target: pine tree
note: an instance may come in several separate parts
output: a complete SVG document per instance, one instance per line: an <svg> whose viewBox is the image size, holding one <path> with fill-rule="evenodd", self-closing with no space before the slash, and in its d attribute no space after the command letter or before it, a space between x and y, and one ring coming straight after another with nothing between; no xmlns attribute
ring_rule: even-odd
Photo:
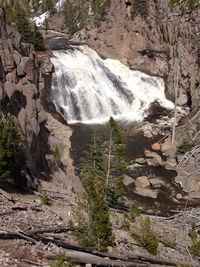
<svg viewBox="0 0 200 267"><path fill-rule="evenodd" d="M39 32L37 25L36 27L36 23L34 26L34 30L32 38L32 43L34 46L36 50L40 51L44 51L46 49L45 46L44 40L42 35L40 31Z"/></svg>
<svg viewBox="0 0 200 267"><path fill-rule="evenodd" d="M107 168L106 183L107 191L107 195L110 205L110 206L115 207L119 204L119 199L123 191L123 184L124 174L127 166L125 160L125 146L123 143L123 138L122 133L118 125L112 117L111 117L107 125L107 132L109 141L108 142Z"/></svg>
<svg viewBox="0 0 200 267"><path fill-rule="evenodd" d="M33 34L32 27L30 21L29 22L26 12L21 8L19 6L16 10L16 18L15 27L17 30L22 36L22 40L25 42L32 43L33 38L32 40Z"/></svg>
<svg viewBox="0 0 200 267"><path fill-rule="evenodd" d="M106 251L108 246L111 245L114 240L114 237L112 233L112 226L109 217L109 208L106 196L105 177L106 170L105 159L103 148L97 134L95 134L93 138L93 143L90 147L88 152L85 155L80 164L82 172L82 181L85 191L82 197L78 202L79 204L75 214L76 220L78 217L78 229L75 233L82 245L95 249L102 251Z"/></svg>
<svg viewBox="0 0 200 267"><path fill-rule="evenodd" d="M52 0L43 0L42 5L43 12L49 11L49 12L51 15L55 13L56 11L55 7L54 6L54 1Z"/></svg>
<svg viewBox="0 0 200 267"><path fill-rule="evenodd" d="M15 124L13 117L8 117L6 120L1 122L0 129L0 179L14 178L16 181L20 181L21 175L21 171L25 166L25 155L23 146L22 137Z"/></svg>
<svg viewBox="0 0 200 267"><path fill-rule="evenodd" d="M85 173L89 172L93 175L101 177L101 180L105 180L105 176L107 167L106 164L106 160L104 148L98 132L95 132L92 138L93 141L91 146L90 144L88 151L86 151L80 161L80 168L84 174Z"/></svg>

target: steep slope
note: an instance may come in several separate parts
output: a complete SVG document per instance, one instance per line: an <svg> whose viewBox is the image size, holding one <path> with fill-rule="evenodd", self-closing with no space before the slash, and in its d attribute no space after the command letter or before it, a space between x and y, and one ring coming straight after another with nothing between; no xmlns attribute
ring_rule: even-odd
<svg viewBox="0 0 200 267"><path fill-rule="evenodd" d="M46 116L40 103L40 97L41 91L44 86L44 76L48 77L52 71L52 65L50 61L47 69L47 63L45 68L42 67L41 61L33 49L33 46L29 44L21 42L21 35L5 24L5 18L4 11L0 6L0 33L1 37L0 42L0 68L1 72L0 83L0 101L3 103L3 112L9 112L15 116L18 120L18 121L26 140L27 151L27 163L33 177L40 169L44 169L47 167L44 155L44 146L41 145L43 140L47 138L47 134L45 127Z"/></svg>

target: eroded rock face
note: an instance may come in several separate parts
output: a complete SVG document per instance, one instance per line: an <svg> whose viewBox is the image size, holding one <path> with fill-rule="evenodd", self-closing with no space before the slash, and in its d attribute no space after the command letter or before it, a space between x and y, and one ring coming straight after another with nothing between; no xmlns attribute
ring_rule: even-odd
<svg viewBox="0 0 200 267"><path fill-rule="evenodd" d="M41 91L44 86L45 82L44 78L50 76L52 71L52 66L50 62L51 68L47 69L42 73L41 71L42 65L35 52L32 45L21 43L21 35L5 24L4 10L0 7L0 33L1 37L0 42L0 99L3 103L4 112L9 112L17 118L23 133L26 138L28 166L33 175L39 168L39 164L44 170L45 168L44 149L46 149L42 143L45 138L47 142L47 131L45 134L45 122L46 118L40 103L40 97Z"/></svg>
<svg viewBox="0 0 200 267"><path fill-rule="evenodd" d="M170 1L162 0L152 0L148 1L149 8L148 17L145 19L139 15L132 18L130 12L130 1L125 1L113 0L110 8L107 12L105 21L101 22L100 27L93 26L87 27L79 33L77 38L73 40L86 42L89 46L105 57L115 58L120 60L133 69L141 70L152 75L162 76L166 81L168 95L172 100L174 96L174 78L177 74L178 69L179 83L178 103L182 105L186 104L192 107L193 109L198 107L200 103L200 48L199 43L200 21L200 8L186 13L182 15L179 8L170 10L168 3Z"/></svg>

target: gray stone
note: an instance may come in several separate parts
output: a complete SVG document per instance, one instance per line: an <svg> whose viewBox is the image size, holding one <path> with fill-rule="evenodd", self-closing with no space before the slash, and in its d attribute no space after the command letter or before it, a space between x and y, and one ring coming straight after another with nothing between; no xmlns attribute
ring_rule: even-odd
<svg viewBox="0 0 200 267"><path fill-rule="evenodd" d="M22 57L20 63L17 67L17 75L21 77L25 76L30 70L31 69L33 69L33 60L31 58L27 57Z"/></svg>
<svg viewBox="0 0 200 267"><path fill-rule="evenodd" d="M138 187L136 187L134 191L136 194L146 197L149 197L155 199L157 198L157 191L150 189L145 189L147 188L143 189Z"/></svg>
<svg viewBox="0 0 200 267"><path fill-rule="evenodd" d="M164 183L158 178L152 178L154 179L150 179L149 181L154 188L157 188L162 187L160 186Z"/></svg>
<svg viewBox="0 0 200 267"><path fill-rule="evenodd" d="M194 192L190 192L189 195L190 197L196 199L200 199L200 191L196 191Z"/></svg>
<svg viewBox="0 0 200 267"><path fill-rule="evenodd" d="M124 180L123 178L123 182L124 186L128 186L132 184L134 184L135 180L134 182L133 178L129 177L131 176L125 175Z"/></svg>

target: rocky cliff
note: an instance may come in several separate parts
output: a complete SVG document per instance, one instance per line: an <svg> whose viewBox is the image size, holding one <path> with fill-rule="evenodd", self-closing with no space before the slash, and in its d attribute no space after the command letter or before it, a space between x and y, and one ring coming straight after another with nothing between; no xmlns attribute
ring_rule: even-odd
<svg viewBox="0 0 200 267"><path fill-rule="evenodd" d="M115 58L120 60L131 68L143 71L149 74L163 77L166 81L168 97L174 100L174 83L178 76L178 86L179 90L177 98L178 105L187 105L193 109L199 107L200 95L200 7L182 12L180 5L169 8L169 0L151 0L147 1L147 8L146 12L147 16L142 16L137 12L133 17L132 13L134 0L112 0L106 8L106 13L100 23L94 23L95 14L91 12L88 13L88 17L82 30L74 34L72 40L85 43L105 57ZM64 30L65 20L62 10L49 19L49 28L59 31ZM91 5L91 1L84 1L88 4ZM146 8L141 5L140 8Z"/></svg>
<svg viewBox="0 0 200 267"><path fill-rule="evenodd" d="M0 44L0 100L3 105L4 112L8 112L16 117L24 135L26 140L27 164L30 171L33 177L37 173L38 175L38 170L45 169L46 165L46 161L44 155L44 150L48 148L42 144L47 140L47 132L45 127L46 115L40 103L40 98L41 92L45 85L45 80L51 75L52 69L52 64L43 64L45 57L48 62L48 57L43 54L43 61L41 55L37 55L34 50L32 45L21 42L21 37L18 32L15 31L5 23L5 17L4 10L0 7L0 37L1 35Z"/></svg>
<svg viewBox="0 0 200 267"><path fill-rule="evenodd" d="M87 42L87 44L104 56L119 59L133 69L137 69L148 73L154 75L160 76L164 78L166 82L168 95L173 99L174 95L174 80L177 75L179 82L178 103L181 105L186 104L194 109L198 107L200 103L200 12L200 8L181 14L179 5L171 10L169 7L169 1L163 0L152 0L148 1L148 16L145 18L140 15L131 16L130 12L132 1L128 0L113 0L110 9L107 10L106 20L101 23L100 27L96 27L91 24L86 26L79 35L78 39Z"/></svg>

